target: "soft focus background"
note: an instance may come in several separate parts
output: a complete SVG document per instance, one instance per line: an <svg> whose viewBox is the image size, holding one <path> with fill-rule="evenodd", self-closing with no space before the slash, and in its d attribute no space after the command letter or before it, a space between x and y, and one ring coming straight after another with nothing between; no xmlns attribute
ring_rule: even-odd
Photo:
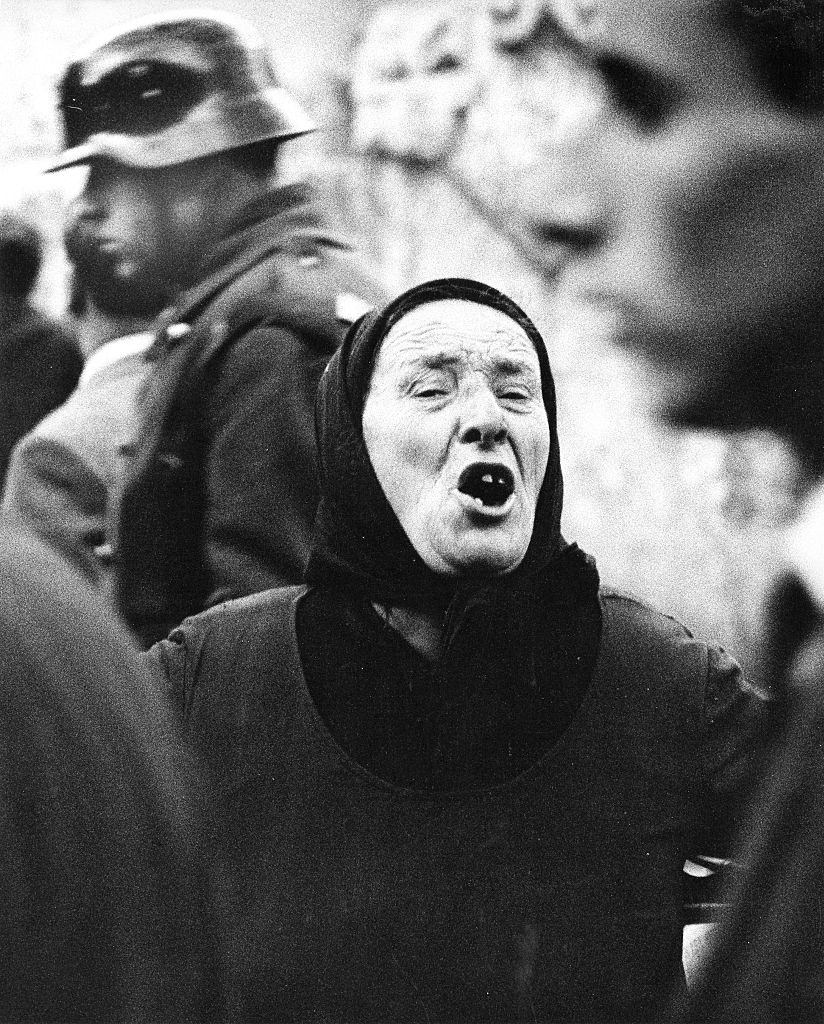
<svg viewBox="0 0 824 1024"><path fill-rule="evenodd" d="M544 330L557 383L566 489L564 533L596 556L604 579L678 616L700 635L718 638L758 677L757 614L780 557L781 530L797 487L795 464L776 441L752 435L730 439L673 433L658 425L646 411L645 386L609 347L606 328L581 314L566 316L554 302L522 212L552 187L552 145L561 133L574 132L579 112L599 100L569 57L547 46L513 57L509 46L532 7L506 3L492 22L468 4L380 4L373 0L278 0L228 0L201 7L234 11L253 19L272 47L281 76L313 111L323 131L291 147L294 173L312 172L321 178L339 217L377 263L389 288L397 290L432 276L467 275L491 282L516 298ZM60 146L54 108L55 82L72 52L88 36L139 14L195 6L158 0L1 0L0 19L4 52L0 68L0 206L27 209L52 242L37 297L54 312L65 302L65 270L59 246L61 210L82 171L42 176L45 158Z"/></svg>

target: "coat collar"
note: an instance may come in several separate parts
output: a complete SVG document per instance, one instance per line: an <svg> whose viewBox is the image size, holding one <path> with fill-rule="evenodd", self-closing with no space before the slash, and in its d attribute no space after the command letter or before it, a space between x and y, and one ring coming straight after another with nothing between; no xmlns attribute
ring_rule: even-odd
<svg viewBox="0 0 824 1024"><path fill-rule="evenodd" d="M323 225L312 187L307 182L298 182L273 188L243 206L232 221L226 235L207 256L201 265L197 280L202 281L226 266L244 258L245 253L257 249L260 244L281 239L299 229L318 229Z"/></svg>
<svg viewBox="0 0 824 1024"><path fill-rule="evenodd" d="M349 249L350 245L327 228L311 185L301 182L274 188L245 206L240 210L225 238L204 261L197 283L182 293L173 305L163 312L159 319L155 343L148 357L155 358L160 351L169 349L188 334L189 326L220 291L242 274L267 258L275 251L318 243Z"/></svg>

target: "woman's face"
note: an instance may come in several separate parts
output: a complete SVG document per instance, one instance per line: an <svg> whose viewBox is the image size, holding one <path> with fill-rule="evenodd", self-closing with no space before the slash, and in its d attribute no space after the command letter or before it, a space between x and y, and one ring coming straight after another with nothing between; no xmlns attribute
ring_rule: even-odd
<svg viewBox="0 0 824 1024"><path fill-rule="evenodd" d="M505 574L520 565L531 539L538 496L546 470L550 446L550 431L542 397L539 360L532 342L520 326L502 312L470 301L449 299L416 306L392 327L379 351L363 414L363 433L370 460L387 499L413 546L430 569L444 575Z"/></svg>

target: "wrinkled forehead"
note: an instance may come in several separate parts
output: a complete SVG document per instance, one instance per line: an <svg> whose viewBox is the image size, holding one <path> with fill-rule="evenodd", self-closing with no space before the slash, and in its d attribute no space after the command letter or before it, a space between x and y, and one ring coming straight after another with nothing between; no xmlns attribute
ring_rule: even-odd
<svg viewBox="0 0 824 1024"><path fill-rule="evenodd" d="M374 374L394 373L418 362L432 363L442 359L460 360L470 363L499 364L503 366L522 367L533 372L540 380L540 364L534 343L521 326L502 310L467 300L457 299L443 299L417 306L402 316L387 333L376 356Z"/></svg>

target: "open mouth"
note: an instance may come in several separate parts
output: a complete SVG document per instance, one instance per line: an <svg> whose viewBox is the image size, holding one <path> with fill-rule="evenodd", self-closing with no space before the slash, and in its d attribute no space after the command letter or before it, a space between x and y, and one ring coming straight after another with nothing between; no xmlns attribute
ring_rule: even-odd
<svg viewBox="0 0 824 1024"><path fill-rule="evenodd" d="M503 507L514 492L514 475L507 467L500 464L477 463L468 467L461 473L458 483L458 491L472 499L479 507L493 509Z"/></svg>

